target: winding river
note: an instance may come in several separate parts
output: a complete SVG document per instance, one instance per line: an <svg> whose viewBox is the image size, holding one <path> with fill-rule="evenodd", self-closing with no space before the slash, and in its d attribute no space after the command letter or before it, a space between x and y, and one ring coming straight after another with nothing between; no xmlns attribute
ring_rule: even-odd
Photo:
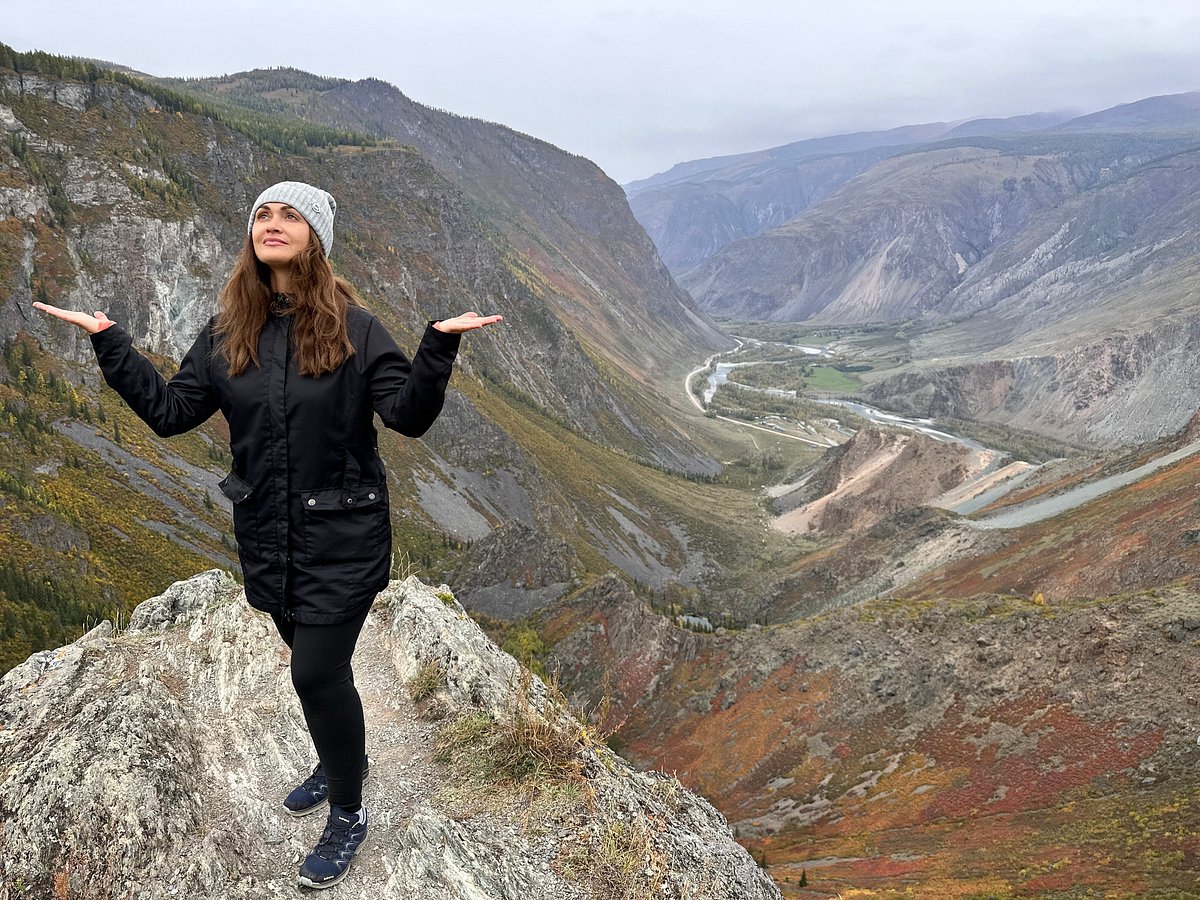
<svg viewBox="0 0 1200 900"><path fill-rule="evenodd" d="M1131 470L1074 487L1049 497L1035 498L1002 510L984 518L965 520L980 529L1013 529L1054 517L1140 479L1156 470L1200 451L1200 440ZM876 408L858 401L808 398L823 403L844 408L876 424L913 430L938 440L959 443L977 452L990 449L975 441L938 429L931 419L906 417ZM702 372L718 357L727 354L719 353L710 357L685 377L684 386L689 399L700 409L704 409L720 384L727 382L729 372L737 366L767 364L772 361L723 362L718 364L708 376L703 405L690 391L692 377ZM1022 473L955 507L956 512L966 516L1007 493L1026 477L1042 466L1033 466ZM782 396L797 397L797 391L739 385L744 388ZM812 356L829 356L826 348L781 345ZM766 430L756 424L726 419L741 426ZM728 354L739 353L747 342L739 338L739 346ZM814 441L796 438L817 446L823 446Z"/></svg>

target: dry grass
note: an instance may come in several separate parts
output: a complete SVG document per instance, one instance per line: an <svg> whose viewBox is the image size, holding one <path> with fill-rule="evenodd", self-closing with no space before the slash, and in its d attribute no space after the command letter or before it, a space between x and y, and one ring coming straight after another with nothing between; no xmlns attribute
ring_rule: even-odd
<svg viewBox="0 0 1200 900"><path fill-rule="evenodd" d="M660 888L666 872L665 860L654 850L651 828L640 818L630 823L618 820L608 822L597 835L589 835L581 846L565 854L562 859L563 874L582 885L598 900L650 900L661 895Z"/></svg>
<svg viewBox="0 0 1200 900"><path fill-rule="evenodd" d="M412 558L408 549L393 551L391 561L389 576L391 580L405 581L409 576L420 575L421 569Z"/></svg>
<svg viewBox="0 0 1200 900"><path fill-rule="evenodd" d="M528 695L533 675L523 668L505 715L499 719L479 710L462 714L440 731L435 756L441 761L465 765L469 772L487 781L519 783L532 779L537 781L554 780L582 782L585 762L582 752L585 746L584 729L571 730L552 720L534 707ZM557 689L551 689L552 703L559 702L553 697Z"/></svg>
<svg viewBox="0 0 1200 900"><path fill-rule="evenodd" d="M648 822L640 818L631 823L597 814L597 794L588 773L589 763L598 758L609 766L615 758L604 743L617 728L611 724L612 696L606 688L600 701L573 711L554 677L547 682L547 704L544 712L529 697L535 675L522 666L501 717L481 710L462 711L439 731L434 758L453 767L463 778L441 794L460 817L517 806L525 833L559 832L567 844L558 860L563 876L579 884L598 900L648 900L656 895L666 875L666 861L652 845L653 831ZM413 683L441 683L442 673L423 670ZM661 787L663 800L672 802L678 782ZM579 821L588 824L577 831Z"/></svg>
<svg viewBox="0 0 1200 900"><path fill-rule="evenodd" d="M406 683L411 697L414 702L419 703L430 697L445 684L445 670L437 663L430 661L425 664L414 677Z"/></svg>

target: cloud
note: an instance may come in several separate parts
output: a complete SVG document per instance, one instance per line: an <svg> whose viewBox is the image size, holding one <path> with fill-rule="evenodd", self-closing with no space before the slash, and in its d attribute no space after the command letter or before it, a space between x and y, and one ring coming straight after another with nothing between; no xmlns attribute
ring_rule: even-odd
<svg viewBox="0 0 1200 900"><path fill-rule="evenodd" d="M313 0L290 0L283 15L279 7L220 0L202 4L56 0L54 16L46 16L43 0L8 1L3 40L17 47L108 59L161 75L217 75L255 67L292 65L324 75L382 78L420 102L510 125L591 158L616 179L627 182L688 159L750 150L819 135L985 115L1009 115L1065 107L1095 109L1155 94L1198 88L1195 47L1200 45L1200 19L1191 0L1132 5L1123 0L1016 0L976 8L958 0L841 0L837 3L773 0L661 2L511 0L504 4L467 0L437 4L345 0L336 7Z"/></svg>

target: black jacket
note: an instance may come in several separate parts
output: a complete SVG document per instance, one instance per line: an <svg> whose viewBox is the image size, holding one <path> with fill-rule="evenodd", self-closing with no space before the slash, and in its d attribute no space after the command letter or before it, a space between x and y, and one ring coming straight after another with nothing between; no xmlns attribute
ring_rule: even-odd
<svg viewBox="0 0 1200 900"><path fill-rule="evenodd" d="M334 624L357 615L389 581L391 537L387 484L372 417L377 411L386 426L411 437L421 436L439 415L461 335L440 332L429 324L411 363L375 316L361 307L349 307L347 325L355 353L335 371L316 378L297 372L290 339L292 314L270 315L259 339L259 365L231 378L223 357L214 350L211 318L168 383L133 346L129 335L116 324L90 337L106 381L160 437L194 429L220 408L229 423L233 467L219 486L233 504L235 534L249 605L306 624Z"/></svg>

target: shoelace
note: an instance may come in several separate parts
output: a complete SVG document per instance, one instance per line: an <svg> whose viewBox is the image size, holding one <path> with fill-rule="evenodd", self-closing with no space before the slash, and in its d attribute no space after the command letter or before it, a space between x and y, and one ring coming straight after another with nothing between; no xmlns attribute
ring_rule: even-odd
<svg viewBox="0 0 1200 900"><path fill-rule="evenodd" d="M319 789L327 779L322 768L319 764L312 774L305 781L301 787L316 796L318 787Z"/></svg>
<svg viewBox="0 0 1200 900"><path fill-rule="evenodd" d="M331 860L340 857L350 839L350 831L357 823L357 814L352 814L348 822L335 821L332 817L328 820L320 841L314 851L320 857L327 860Z"/></svg>

